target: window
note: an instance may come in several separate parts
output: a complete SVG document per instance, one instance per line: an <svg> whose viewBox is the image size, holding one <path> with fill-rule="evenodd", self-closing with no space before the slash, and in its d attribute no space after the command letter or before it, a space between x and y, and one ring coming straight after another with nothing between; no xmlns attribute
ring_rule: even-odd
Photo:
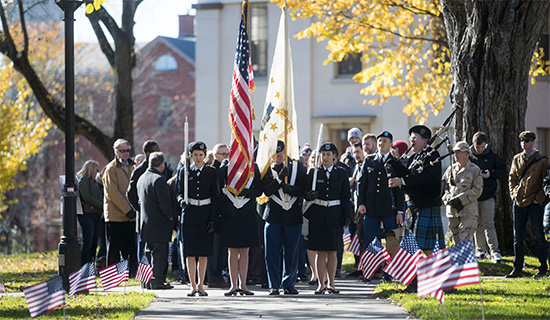
<svg viewBox="0 0 550 320"><path fill-rule="evenodd" d="M249 19L250 23L250 38L251 60L253 68L254 77L267 77L267 38L268 28L267 5L266 3L261 3L257 4L255 3L250 5L250 10L249 12L251 19Z"/></svg>
<svg viewBox="0 0 550 320"><path fill-rule="evenodd" d="M176 59L172 56L168 54L166 54L158 58L155 64L155 71L173 71L177 70L177 63Z"/></svg>
<svg viewBox="0 0 550 320"><path fill-rule="evenodd" d="M340 77L345 77L352 76L361 71L362 70L361 55L362 54L358 54L354 55L350 55L344 60L338 63L338 72L337 76Z"/></svg>
<svg viewBox="0 0 550 320"><path fill-rule="evenodd" d="M548 155L550 151L550 129L548 128L537 128L536 137L535 147L539 150L540 154L544 155Z"/></svg>
<svg viewBox="0 0 550 320"><path fill-rule="evenodd" d="M171 127L172 119L172 97L170 96L160 96L159 98L158 115L157 113L158 121L158 127L164 128L168 128Z"/></svg>

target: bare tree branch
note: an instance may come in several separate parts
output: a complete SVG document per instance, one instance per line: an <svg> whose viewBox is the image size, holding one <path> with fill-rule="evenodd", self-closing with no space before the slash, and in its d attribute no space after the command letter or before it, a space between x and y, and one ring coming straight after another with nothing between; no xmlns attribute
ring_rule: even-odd
<svg viewBox="0 0 550 320"><path fill-rule="evenodd" d="M9 57L15 57L17 54L17 50L14 43L13 39L9 31L9 26L7 20L6 14L2 3L0 0L0 18L2 22L3 36L4 37L0 37L1 42L0 50Z"/></svg>
<svg viewBox="0 0 550 320"><path fill-rule="evenodd" d="M388 0L391 6L398 7L411 12L415 14L426 15L428 15L434 17L438 17L438 16L427 10L421 9L412 5L405 5L396 3L394 0Z"/></svg>
<svg viewBox="0 0 550 320"><path fill-rule="evenodd" d="M20 18L20 22L24 39L24 43L23 50L22 52L24 56L28 56L29 42L28 34L25 19L24 13L23 4L22 0L18 0L18 5Z"/></svg>

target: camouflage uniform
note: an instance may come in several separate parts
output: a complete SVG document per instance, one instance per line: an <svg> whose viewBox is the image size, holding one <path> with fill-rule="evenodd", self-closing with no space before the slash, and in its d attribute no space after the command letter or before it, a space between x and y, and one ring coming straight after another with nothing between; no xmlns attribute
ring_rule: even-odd
<svg viewBox="0 0 550 320"><path fill-rule="evenodd" d="M480 168L469 160L462 169L459 163L455 163L447 169L443 177L445 184L445 192L443 196L443 201L446 206L446 214L449 219L449 227L453 234L453 239L455 243L468 239L473 241L473 236L476 230L478 221L478 207L477 200L481 194L483 189L483 179L480 173ZM464 208L459 211L450 206L450 200L455 197L459 198Z"/></svg>

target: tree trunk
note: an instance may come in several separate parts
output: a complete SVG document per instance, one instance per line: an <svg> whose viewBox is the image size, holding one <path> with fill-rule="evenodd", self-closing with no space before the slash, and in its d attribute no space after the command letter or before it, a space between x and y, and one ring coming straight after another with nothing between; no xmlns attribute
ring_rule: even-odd
<svg viewBox="0 0 550 320"><path fill-rule="evenodd" d="M520 148L518 135L524 128L531 59L549 12L550 2L544 1L501 0L497 1L471 0L441 0L441 8L446 28L451 58L451 71L453 80L450 96L452 104L459 107L455 120L455 140L470 140L476 131L484 131L489 135L491 149L502 157L509 166L514 155L520 152ZM507 253L513 252L513 231L512 204L509 194L507 180L502 180L497 193L495 220L501 250Z"/></svg>

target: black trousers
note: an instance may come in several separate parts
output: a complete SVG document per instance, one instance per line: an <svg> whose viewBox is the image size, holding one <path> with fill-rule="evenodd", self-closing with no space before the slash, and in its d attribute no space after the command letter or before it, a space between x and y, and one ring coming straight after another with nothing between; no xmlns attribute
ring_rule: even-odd
<svg viewBox="0 0 550 320"><path fill-rule="evenodd" d="M165 280L168 264L168 243L166 242L156 243L158 242L147 242L145 245L145 254L150 262L152 268L153 274L151 281L152 284L163 284Z"/></svg>
<svg viewBox="0 0 550 320"><path fill-rule="evenodd" d="M211 283L224 281L222 273L224 269L228 267L228 249L227 244L222 241L221 232L217 230L213 232L213 255L208 257L207 272L207 280L209 284Z"/></svg>
<svg viewBox="0 0 550 320"><path fill-rule="evenodd" d="M135 222L130 221L128 222L106 222L106 233L107 255L107 266L111 265L123 259L129 259L129 267L130 277L135 277L138 263L137 258L137 242L135 230Z"/></svg>

